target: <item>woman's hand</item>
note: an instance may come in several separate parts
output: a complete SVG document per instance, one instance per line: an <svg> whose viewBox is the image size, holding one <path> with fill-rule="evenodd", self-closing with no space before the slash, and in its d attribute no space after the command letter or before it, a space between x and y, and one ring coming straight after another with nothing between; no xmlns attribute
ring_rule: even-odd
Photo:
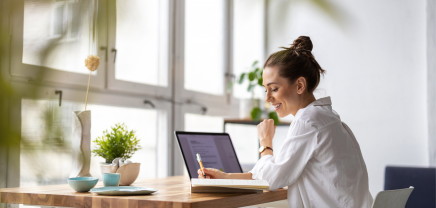
<svg viewBox="0 0 436 208"><path fill-rule="evenodd" d="M229 174L221 171L217 169L211 168L204 168L204 173L206 174L206 178L209 179L229 179ZM198 178L200 179L204 179L203 174L201 170L202 169L198 169Z"/></svg>
<svg viewBox="0 0 436 208"><path fill-rule="evenodd" d="M274 124L274 120L272 119L266 119L257 125L258 136L260 141L260 145L263 146L267 146L272 148L272 141L275 134L276 127Z"/></svg>

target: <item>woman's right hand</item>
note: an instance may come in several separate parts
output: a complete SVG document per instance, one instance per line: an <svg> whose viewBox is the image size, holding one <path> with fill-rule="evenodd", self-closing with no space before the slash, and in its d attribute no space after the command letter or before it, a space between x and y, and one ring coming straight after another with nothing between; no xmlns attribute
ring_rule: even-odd
<svg viewBox="0 0 436 208"><path fill-rule="evenodd" d="M209 179L229 179L229 174L221 171L217 169L211 168L204 168L204 173L206 174L206 178ZM203 173L200 168L199 170L198 168L198 178L200 179L204 179Z"/></svg>

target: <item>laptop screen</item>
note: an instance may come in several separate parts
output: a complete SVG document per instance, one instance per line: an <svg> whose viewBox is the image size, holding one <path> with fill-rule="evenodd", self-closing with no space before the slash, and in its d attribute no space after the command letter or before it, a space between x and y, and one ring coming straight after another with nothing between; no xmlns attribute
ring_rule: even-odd
<svg viewBox="0 0 436 208"><path fill-rule="evenodd" d="M238 160L232 143L230 137L227 133L208 133L186 132L180 132L176 131L175 133L183 155L191 179L199 177L197 171L200 167L195 154L199 153L201 157L204 168L213 168L221 170L227 173L242 173L242 170Z"/></svg>

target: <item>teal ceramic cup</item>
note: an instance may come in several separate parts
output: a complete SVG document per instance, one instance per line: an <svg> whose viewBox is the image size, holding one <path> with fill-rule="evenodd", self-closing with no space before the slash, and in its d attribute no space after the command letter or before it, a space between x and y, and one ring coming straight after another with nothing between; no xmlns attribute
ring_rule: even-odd
<svg viewBox="0 0 436 208"><path fill-rule="evenodd" d="M119 186L120 178L121 174L119 173L104 173L103 176L103 183L105 187L110 186Z"/></svg>

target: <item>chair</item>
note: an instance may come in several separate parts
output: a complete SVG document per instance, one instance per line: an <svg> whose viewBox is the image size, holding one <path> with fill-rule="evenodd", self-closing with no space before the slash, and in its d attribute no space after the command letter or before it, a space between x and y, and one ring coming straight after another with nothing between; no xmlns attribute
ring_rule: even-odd
<svg viewBox="0 0 436 208"><path fill-rule="evenodd" d="M413 186L415 189L409 198L405 207L408 208L436 208L436 168L428 168L406 167L397 167L387 166L385 170L385 179L384 190L389 190L407 188L405 187Z"/></svg>
<svg viewBox="0 0 436 208"><path fill-rule="evenodd" d="M404 208L410 195L414 188L412 186L409 188L394 190L382 191L377 194L375 198L373 203L372 208Z"/></svg>

